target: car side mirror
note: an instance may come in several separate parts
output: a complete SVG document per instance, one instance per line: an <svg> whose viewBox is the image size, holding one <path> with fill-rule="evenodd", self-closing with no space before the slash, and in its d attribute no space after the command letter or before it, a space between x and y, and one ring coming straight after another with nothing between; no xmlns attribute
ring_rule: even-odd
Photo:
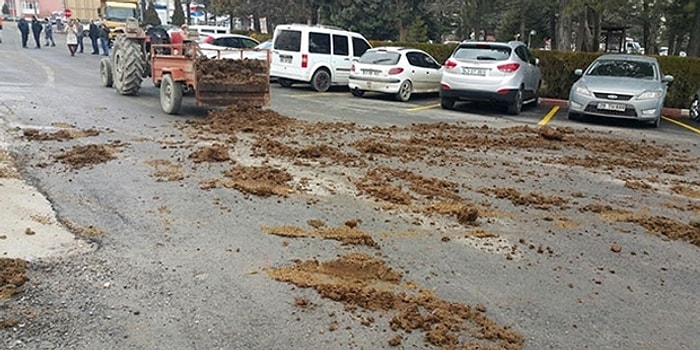
<svg viewBox="0 0 700 350"><path fill-rule="evenodd" d="M533 64L537 66L539 66L540 62L539 58L535 58L530 62Z"/></svg>
<svg viewBox="0 0 700 350"><path fill-rule="evenodd" d="M577 69L574 71L574 75L578 76L582 76L583 74L583 70L581 69Z"/></svg>
<svg viewBox="0 0 700 350"><path fill-rule="evenodd" d="M670 84L674 81L674 77L671 75L666 75L662 78L662 82L665 83Z"/></svg>

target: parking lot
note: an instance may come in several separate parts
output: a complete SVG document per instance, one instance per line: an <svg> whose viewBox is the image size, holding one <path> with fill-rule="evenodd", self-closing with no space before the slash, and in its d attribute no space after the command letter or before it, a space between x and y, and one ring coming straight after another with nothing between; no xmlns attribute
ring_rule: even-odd
<svg viewBox="0 0 700 350"><path fill-rule="evenodd" d="M335 87L329 92L321 93L313 91L308 85L301 84L288 88L283 88L273 82L272 87L272 107L280 112L300 118L315 121L339 121L381 126L392 125L409 125L413 123L428 123L451 122L481 123L496 127L508 127L518 125L547 125L555 127L587 128L594 130L615 130L619 133L631 132L636 133L640 132L656 135L678 135L682 137L700 137L700 125L688 119L675 119L664 117L659 129L653 129L633 121L619 119L589 118L585 120L572 121L567 118L566 107L543 105L536 106L526 105L520 115L516 116L507 114L504 107L487 103L457 103L455 111L441 110L439 97L435 94L414 95L410 101L405 103L399 102L390 95L366 93L364 97L353 97L346 88Z"/></svg>

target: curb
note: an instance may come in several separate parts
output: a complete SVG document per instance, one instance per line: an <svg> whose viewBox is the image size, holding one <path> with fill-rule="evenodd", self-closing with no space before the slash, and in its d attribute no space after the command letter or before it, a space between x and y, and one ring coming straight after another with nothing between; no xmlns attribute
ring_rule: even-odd
<svg viewBox="0 0 700 350"><path fill-rule="evenodd" d="M662 111L663 116L676 119L684 119L689 117L689 109L672 108L664 107ZM567 100L556 99L550 98L540 98L540 104L547 106L557 106L561 108L567 108Z"/></svg>

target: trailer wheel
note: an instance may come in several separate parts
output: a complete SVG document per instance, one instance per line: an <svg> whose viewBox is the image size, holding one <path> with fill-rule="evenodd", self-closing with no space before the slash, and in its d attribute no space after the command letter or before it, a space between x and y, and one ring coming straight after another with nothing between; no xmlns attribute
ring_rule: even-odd
<svg viewBox="0 0 700 350"><path fill-rule="evenodd" d="M160 101L162 110L166 113L171 114L177 114L181 107L183 94L181 82L174 82L171 75L168 74L163 76L160 88Z"/></svg>
<svg viewBox="0 0 700 350"><path fill-rule="evenodd" d="M100 75L101 81L104 87L112 87L113 83L112 69L111 62L109 58L104 58L100 60Z"/></svg>
<svg viewBox="0 0 700 350"><path fill-rule="evenodd" d="M118 93L124 95L135 95L140 89L144 74L146 63L146 59L140 42L136 40L132 40L122 35L118 35L114 42L113 52L114 76L114 86Z"/></svg>

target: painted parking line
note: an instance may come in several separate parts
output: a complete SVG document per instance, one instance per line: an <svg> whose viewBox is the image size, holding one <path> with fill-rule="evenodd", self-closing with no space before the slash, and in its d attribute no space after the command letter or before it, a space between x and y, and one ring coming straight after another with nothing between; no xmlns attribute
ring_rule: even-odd
<svg viewBox="0 0 700 350"><path fill-rule="evenodd" d="M436 108L440 106L442 104L438 103L434 103L436 104L425 105L407 109L407 111L418 111Z"/></svg>
<svg viewBox="0 0 700 350"><path fill-rule="evenodd" d="M548 113L538 124L539 126L543 126L547 124L556 114L560 108L559 106L554 106Z"/></svg>
<svg viewBox="0 0 700 350"><path fill-rule="evenodd" d="M700 134L700 129L694 127L687 124L683 123L671 118L666 117L662 117L663 120L670 122L698 134Z"/></svg>
<svg viewBox="0 0 700 350"><path fill-rule="evenodd" d="M326 92L314 92L310 93L306 93L294 94L290 95L291 97L300 98L311 97L322 96L326 96L335 95L338 93Z"/></svg>

